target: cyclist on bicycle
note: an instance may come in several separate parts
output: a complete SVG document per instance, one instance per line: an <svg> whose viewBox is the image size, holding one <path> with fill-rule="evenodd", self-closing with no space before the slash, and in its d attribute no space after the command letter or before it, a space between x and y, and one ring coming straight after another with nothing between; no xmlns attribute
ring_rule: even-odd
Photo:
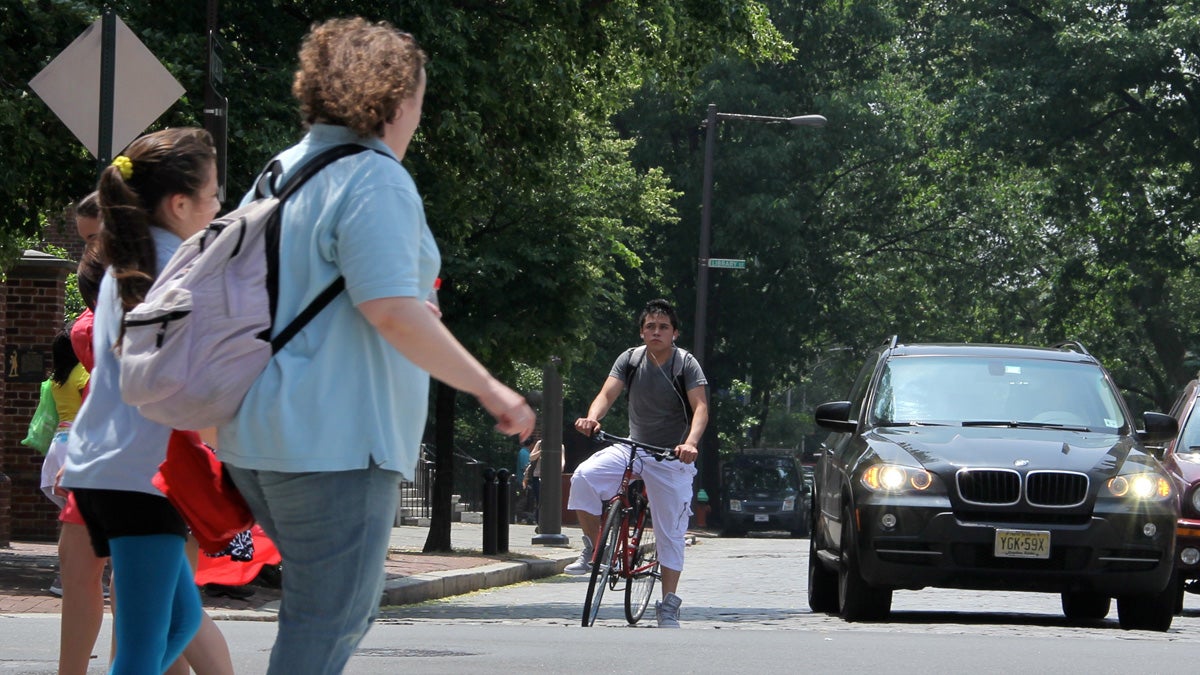
<svg viewBox="0 0 1200 675"><path fill-rule="evenodd" d="M655 604L658 627L679 628L678 617L681 601L676 592L682 567L698 444L708 422L706 389L707 380L694 355L673 345L679 335L677 314L668 300L651 300L640 313L638 324L644 346L628 349L618 357L586 416L575 421L576 430L591 436L624 388L629 390L628 407L630 437L643 443L674 448L680 462L641 460L635 468L645 483L653 520L661 573L663 599ZM625 471L629 451L613 445L598 451L578 466L572 477L568 508L576 511L583 533L584 549L578 560L566 567L567 574L583 575L591 571L594 541L599 535L603 503L615 494Z"/></svg>

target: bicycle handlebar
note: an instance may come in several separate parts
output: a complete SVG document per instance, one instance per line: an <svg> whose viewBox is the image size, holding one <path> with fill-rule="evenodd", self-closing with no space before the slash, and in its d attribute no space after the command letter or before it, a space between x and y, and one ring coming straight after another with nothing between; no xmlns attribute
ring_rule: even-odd
<svg viewBox="0 0 1200 675"><path fill-rule="evenodd" d="M596 430L591 437L604 442L625 444L635 449L642 449L652 456L657 460L677 461L678 459L673 448L668 448L646 444L629 438L617 436L602 430Z"/></svg>

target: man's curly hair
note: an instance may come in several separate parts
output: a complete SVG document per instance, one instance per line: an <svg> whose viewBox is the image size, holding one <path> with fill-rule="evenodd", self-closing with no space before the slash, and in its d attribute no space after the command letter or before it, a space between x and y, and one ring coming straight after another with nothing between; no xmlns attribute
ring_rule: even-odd
<svg viewBox="0 0 1200 675"><path fill-rule="evenodd" d="M301 113L306 124L327 123L346 126L361 137L380 136L386 123L392 120L401 102L415 93L427 57L411 35L398 30L386 22L373 23L357 18L335 19L314 25L302 44L299 55L300 65L295 74L292 91L300 103Z"/></svg>

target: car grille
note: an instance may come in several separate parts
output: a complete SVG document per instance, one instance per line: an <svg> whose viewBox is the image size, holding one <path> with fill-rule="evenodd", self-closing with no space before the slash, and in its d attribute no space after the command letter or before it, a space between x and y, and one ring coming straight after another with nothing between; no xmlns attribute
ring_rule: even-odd
<svg viewBox="0 0 1200 675"><path fill-rule="evenodd" d="M1020 502L1022 494L1022 477L1019 472L1009 469L963 469L957 473L958 494L965 502L977 505L1000 506L1014 505ZM1084 473L1049 471L1031 471L1025 477L1024 498L1029 505L1038 507L1063 508L1078 506L1086 501L1089 479Z"/></svg>
<svg viewBox="0 0 1200 675"><path fill-rule="evenodd" d="M959 493L962 499L969 503L987 505L1012 505L1018 503L1020 496L1020 474L1014 470L1000 469L963 469L958 472L957 477Z"/></svg>
<svg viewBox="0 0 1200 675"><path fill-rule="evenodd" d="M1050 507L1072 507L1083 503L1087 496L1089 479L1086 475L1072 472L1042 471L1034 471L1026 475L1026 499L1031 505Z"/></svg>

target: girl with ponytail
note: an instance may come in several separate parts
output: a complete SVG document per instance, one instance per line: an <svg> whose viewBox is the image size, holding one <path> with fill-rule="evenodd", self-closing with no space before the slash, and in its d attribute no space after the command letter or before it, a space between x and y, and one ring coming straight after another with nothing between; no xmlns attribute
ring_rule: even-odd
<svg viewBox="0 0 1200 675"><path fill-rule="evenodd" d="M232 672L227 648L211 620L206 621L185 548L187 530L183 520L150 480L165 456L170 429L148 420L122 401L119 388L119 348L124 313L142 300L157 275L182 241L203 229L219 211L215 148L209 133L199 128L171 128L139 137L102 172L97 190L102 224L98 253L108 269L100 283L94 314L93 337L95 363L90 382L90 392L71 429L62 486L72 491L97 557L112 556L114 586L121 592L114 625L117 647L111 673L162 673L168 670L205 624L196 642L209 643L191 663L198 672Z"/></svg>

